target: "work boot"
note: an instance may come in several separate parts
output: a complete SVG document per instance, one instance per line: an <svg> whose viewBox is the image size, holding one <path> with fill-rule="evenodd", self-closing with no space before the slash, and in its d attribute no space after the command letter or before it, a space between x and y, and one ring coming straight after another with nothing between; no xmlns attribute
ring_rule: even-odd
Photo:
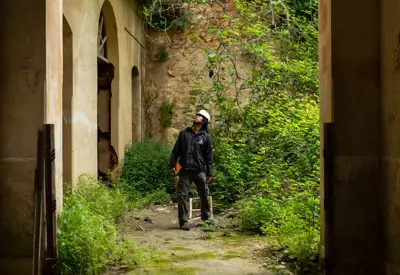
<svg viewBox="0 0 400 275"><path fill-rule="evenodd" d="M184 224L180 227L180 228L185 231L189 231L190 229L188 224L186 223Z"/></svg>

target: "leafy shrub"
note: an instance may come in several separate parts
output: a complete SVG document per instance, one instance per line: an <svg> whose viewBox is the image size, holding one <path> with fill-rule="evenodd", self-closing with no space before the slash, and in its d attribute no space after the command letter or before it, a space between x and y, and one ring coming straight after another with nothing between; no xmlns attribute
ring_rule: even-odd
<svg viewBox="0 0 400 275"><path fill-rule="evenodd" d="M93 178L82 178L78 182L76 191L72 194L64 198L64 208L58 219L58 238L59 252L60 274L97 274L108 265L121 258L120 254L125 255L126 263L128 258L126 251L120 246L116 230L115 221L122 215L125 210L125 197L117 190L112 190L100 184Z"/></svg>
<svg viewBox="0 0 400 275"><path fill-rule="evenodd" d="M100 274L107 266L118 265L128 266L128 268L147 267L151 268L155 261L160 260L161 254L150 249L146 249L122 239L118 234L116 228L116 223L126 209L127 202L125 196L117 189L111 189L96 181L95 177L81 177L74 193L65 196L64 201L64 208L58 219L59 273L67 275L84 274ZM155 202L164 203L169 195L162 191L157 191L135 202L141 205L151 204ZM166 258L165 261L171 261Z"/></svg>
<svg viewBox="0 0 400 275"><path fill-rule="evenodd" d="M153 192L146 195L142 195L138 192L134 191L130 197L129 204L131 208L140 209L151 205L166 204L170 202L171 200L171 195L164 190L159 190Z"/></svg>
<svg viewBox="0 0 400 275"><path fill-rule="evenodd" d="M278 249L284 248L284 256L283 260L292 264L294 269L303 274L308 274L307 269L310 263L316 261L317 259L319 243L320 238L318 220L317 218L312 219L305 219L293 208L298 208L297 203L287 203L278 208L278 211L273 219L269 223L265 223L262 228L262 231L267 237L269 244Z"/></svg>
<svg viewBox="0 0 400 275"><path fill-rule="evenodd" d="M67 201L59 220L59 231L58 235L60 270L61 274L98 274L100 270L104 269L109 261L108 255L116 248L116 231L114 225L102 216L96 215L88 209L90 208L83 204L76 203L71 200Z"/></svg>
<svg viewBox="0 0 400 275"><path fill-rule="evenodd" d="M162 143L155 141L145 140L145 141L127 146L122 168L121 175L122 186L129 196L132 194L134 198L139 193L142 195L146 195L162 189L171 188L172 182L172 177L169 166L170 154L170 150Z"/></svg>
<svg viewBox="0 0 400 275"><path fill-rule="evenodd" d="M294 97L283 94L270 97L270 101L246 106L245 112L246 120L235 133L226 132L220 133L216 131L216 152L231 153L222 157L216 157L216 178L213 187L217 194L215 199L219 199L220 194L240 199L236 206L239 210L238 217L238 225L244 230L265 234L270 243L276 247L285 251L285 261L293 261L300 273L304 271L310 261L314 260L318 253L319 229L319 137L318 103L310 96Z"/></svg>
<svg viewBox="0 0 400 275"><path fill-rule="evenodd" d="M169 203L171 199L171 195L167 193L163 190L158 190L145 196L143 202L145 205L158 204L164 204Z"/></svg>
<svg viewBox="0 0 400 275"><path fill-rule="evenodd" d="M248 231L252 231L260 233L264 233L262 229L265 224L271 222L276 214L278 206L274 201L269 199L266 197L258 196L260 197L254 197L249 201L243 201L238 203L238 208L241 209L238 214L238 221L242 230Z"/></svg>
<svg viewBox="0 0 400 275"><path fill-rule="evenodd" d="M239 124L234 132L227 131L221 126L214 132L215 178L213 183L210 187L218 199L231 203L244 198L251 194L267 195L271 197L279 197L283 193L291 194L300 191L311 190L313 197L319 194L319 136L318 105L316 101L309 97L300 99L284 95L272 97L266 102L250 104L243 109L241 116L246 117L245 122Z"/></svg>
<svg viewBox="0 0 400 275"><path fill-rule="evenodd" d="M117 188L110 188L98 182L95 177L81 177L78 183L79 188L74 192L73 197L75 199L78 201L84 201L89 210L97 215L100 215L108 219L113 222L118 220L125 212L127 209L126 198L124 194Z"/></svg>

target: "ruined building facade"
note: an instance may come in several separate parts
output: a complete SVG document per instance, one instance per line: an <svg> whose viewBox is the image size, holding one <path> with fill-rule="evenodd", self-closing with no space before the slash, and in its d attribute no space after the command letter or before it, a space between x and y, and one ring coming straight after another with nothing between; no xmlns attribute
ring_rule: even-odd
<svg viewBox="0 0 400 275"><path fill-rule="evenodd" d="M142 61L144 38L144 25L139 3L135 0L20 0L20 1L0 1L0 20L3 26L0 36L0 63L1 67L0 94L0 274L30 274L32 269L34 194L34 172L36 164L38 130L46 123L55 124L55 174L57 201L57 210L61 211L63 182L74 181L82 174L102 174L113 168L124 155L124 146L133 140L141 140L141 85L144 72Z"/></svg>
<svg viewBox="0 0 400 275"><path fill-rule="evenodd" d="M45 123L53 123L55 127L55 145L57 209L61 210L63 181L72 181L82 174L104 173L123 157L124 146L132 140L140 140L142 126L141 95L144 72L142 64L144 32L143 21L137 0L30 0L8 1L0 1L0 166L0 274L30 274L32 269L33 239L34 173L36 162L36 141L39 128ZM320 63L322 171L322 239L321 254L326 260L328 274L358 274L363 275L400 274L400 36L400 3L395 0L319 0Z"/></svg>

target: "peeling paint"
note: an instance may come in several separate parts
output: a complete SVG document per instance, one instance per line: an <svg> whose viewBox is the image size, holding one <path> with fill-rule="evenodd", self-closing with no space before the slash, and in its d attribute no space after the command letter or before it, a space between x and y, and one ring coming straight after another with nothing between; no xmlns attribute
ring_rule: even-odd
<svg viewBox="0 0 400 275"><path fill-rule="evenodd" d="M78 111L74 111L72 117L72 124L75 125L84 125L86 128L88 133L90 134L95 131L97 136L97 130L98 126L97 125L97 121L95 122L91 122L86 116L84 112L80 111L76 110Z"/></svg>

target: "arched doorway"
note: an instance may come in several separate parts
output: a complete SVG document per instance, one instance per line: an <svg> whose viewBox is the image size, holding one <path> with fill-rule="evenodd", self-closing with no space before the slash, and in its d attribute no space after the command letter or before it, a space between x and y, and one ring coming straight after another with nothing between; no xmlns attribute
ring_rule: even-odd
<svg viewBox="0 0 400 275"><path fill-rule="evenodd" d="M65 17L63 17L63 102L63 129L62 127L63 135L63 182L72 182L72 166L73 168L72 161L72 108L73 86L73 34L69 24Z"/></svg>
<svg viewBox="0 0 400 275"><path fill-rule="evenodd" d="M110 2L106 0L103 5L99 19L98 36L98 172L100 178L105 179L108 172L113 170L118 165L118 114L119 104L118 81L119 76L118 67L118 41L115 16Z"/></svg>
<svg viewBox="0 0 400 275"><path fill-rule="evenodd" d="M141 126L141 96L140 77L138 68L135 65L132 69L132 141L135 142L139 142L141 139L141 130L140 132Z"/></svg>

